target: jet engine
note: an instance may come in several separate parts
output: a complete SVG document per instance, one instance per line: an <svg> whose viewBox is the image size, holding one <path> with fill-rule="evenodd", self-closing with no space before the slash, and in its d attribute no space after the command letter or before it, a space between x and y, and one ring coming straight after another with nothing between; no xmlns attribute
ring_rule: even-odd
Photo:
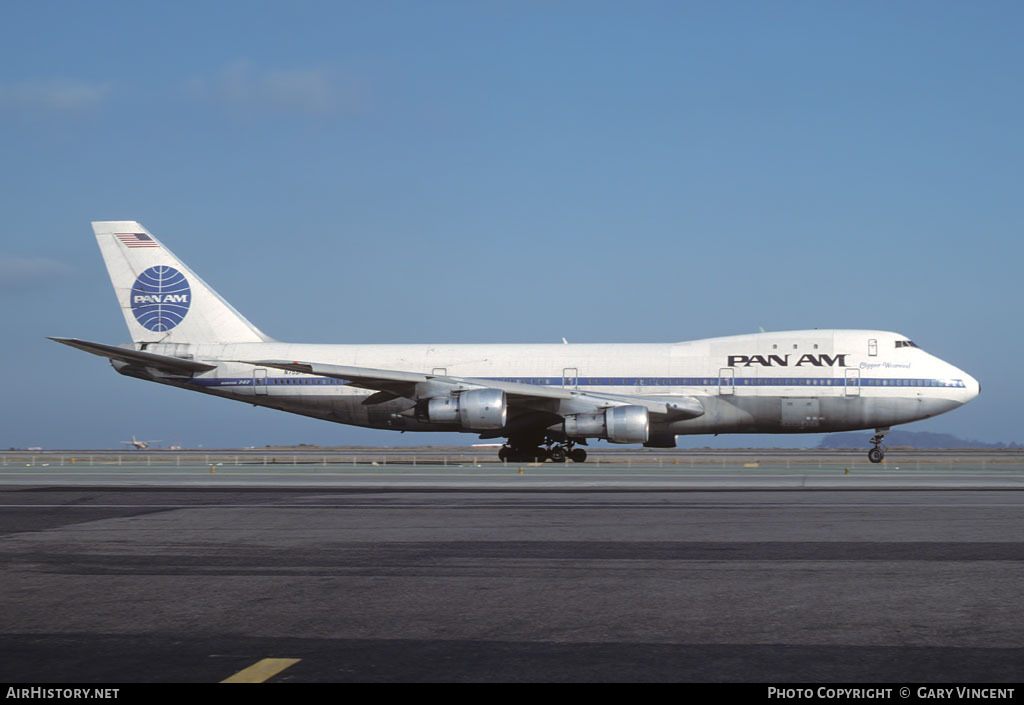
<svg viewBox="0 0 1024 705"><path fill-rule="evenodd" d="M455 423L468 430L502 429L507 423L507 401L504 391L495 389L479 389L466 391L445 397L440 397L424 400L417 410L420 417L432 423Z"/></svg>
<svg viewBox="0 0 1024 705"><path fill-rule="evenodd" d="M628 405L606 409L601 412L577 414L564 417L564 431L568 438L603 438L616 443L644 443L648 441L650 424L648 411L644 406Z"/></svg>

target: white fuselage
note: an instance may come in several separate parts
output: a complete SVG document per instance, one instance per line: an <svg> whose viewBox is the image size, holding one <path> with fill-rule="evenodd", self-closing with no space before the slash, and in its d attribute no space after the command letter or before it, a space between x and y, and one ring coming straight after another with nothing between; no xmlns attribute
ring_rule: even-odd
<svg viewBox="0 0 1024 705"><path fill-rule="evenodd" d="M145 351L216 363L216 369L189 377L157 373L114 362L123 373L264 406L352 425L407 431L449 431L465 429L400 415L398 402L365 403L374 392L336 379L256 366L238 360L315 360L322 363L551 386L590 392L653 398L680 396L697 397L705 409L699 417L657 422L651 429L652 438L683 434L821 432L885 427L927 418L956 408L979 395L979 384L970 375L915 346L905 337L889 331L811 330L744 335L667 344L367 345L324 345L269 342L225 344L148 344Z"/></svg>

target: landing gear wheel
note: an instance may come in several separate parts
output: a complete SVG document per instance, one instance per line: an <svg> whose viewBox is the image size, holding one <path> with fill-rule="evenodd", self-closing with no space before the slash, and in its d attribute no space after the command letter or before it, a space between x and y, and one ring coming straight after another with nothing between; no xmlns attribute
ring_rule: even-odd
<svg viewBox="0 0 1024 705"><path fill-rule="evenodd" d="M883 428L877 428L875 434L870 441L874 447L868 453L869 460L873 463L881 463L884 458L884 447L882 444L884 437L890 430L887 426Z"/></svg>
<svg viewBox="0 0 1024 705"><path fill-rule="evenodd" d="M510 437L498 452L498 459L503 462L534 462L543 463L548 460L557 463L565 463L568 458L580 464L586 460L587 454L582 448L578 448L575 441L562 435L549 435L529 434L520 436Z"/></svg>

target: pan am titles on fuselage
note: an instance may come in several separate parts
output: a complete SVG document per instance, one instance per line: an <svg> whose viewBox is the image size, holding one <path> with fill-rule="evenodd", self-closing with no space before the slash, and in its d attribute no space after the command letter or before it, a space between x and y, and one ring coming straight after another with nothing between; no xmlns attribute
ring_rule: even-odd
<svg viewBox="0 0 1024 705"><path fill-rule="evenodd" d="M928 418L957 408L979 395L979 384L969 374L930 354L899 333L865 330L812 330L764 333L663 344L365 345L292 344L275 341L248 321L136 221L103 221L92 225L133 342L118 346L71 338L52 339L109 359L118 372L133 377L344 424L402 431L445 431L473 433L484 439L507 439L498 454L500 458L583 462L588 439L656 447L675 447L677 435L736 433L801 433L875 429L868 457L878 463L884 458L883 437L891 426Z"/></svg>

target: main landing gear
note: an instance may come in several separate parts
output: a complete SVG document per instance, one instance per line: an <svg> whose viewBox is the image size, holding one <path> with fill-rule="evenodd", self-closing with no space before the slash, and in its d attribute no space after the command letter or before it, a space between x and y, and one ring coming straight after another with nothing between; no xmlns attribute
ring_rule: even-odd
<svg viewBox="0 0 1024 705"><path fill-rule="evenodd" d="M878 428L871 440L873 448L868 451L868 457L871 463L880 463L884 460L885 452L885 448L882 444L885 435L891 429L887 428Z"/></svg>
<svg viewBox="0 0 1024 705"><path fill-rule="evenodd" d="M577 448L575 442L568 440L557 442L549 437L542 439L526 439L512 438L499 450L498 457L502 462L543 462L550 460L555 463L564 463L568 459L578 463L585 462L588 453L582 448Z"/></svg>

